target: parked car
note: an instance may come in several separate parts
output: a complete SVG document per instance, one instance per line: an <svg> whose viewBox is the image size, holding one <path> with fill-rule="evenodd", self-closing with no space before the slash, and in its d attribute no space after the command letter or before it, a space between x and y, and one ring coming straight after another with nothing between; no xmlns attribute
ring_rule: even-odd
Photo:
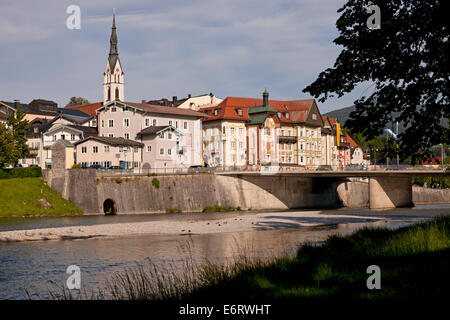
<svg viewBox="0 0 450 320"><path fill-rule="evenodd" d="M100 165L96 164L94 164L90 166L90 168L99 169L104 169L104 167Z"/></svg>
<svg viewBox="0 0 450 320"><path fill-rule="evenodd" d="M29 167L39 167L39 165L35 164L30 164Z"/></svg>
<svg viewBox="0 0 450 320"><path fill-rule="evenodd" d="M120 166L111 166L106 169L108 170L119 170L124 169Z"/></svg>
<svg viewBox="0 0 450 320"><path fill-rule="evenodd" d="M14 168L20 168L24 167L20 164L18 163L14 165Z"/></svg>
<svg viewBox="0 0 450 320"><path fill-rule="evenodd" d="M331 165L323 165L319 166L316 170L317 171L332 171L332 169Z"/></svg>

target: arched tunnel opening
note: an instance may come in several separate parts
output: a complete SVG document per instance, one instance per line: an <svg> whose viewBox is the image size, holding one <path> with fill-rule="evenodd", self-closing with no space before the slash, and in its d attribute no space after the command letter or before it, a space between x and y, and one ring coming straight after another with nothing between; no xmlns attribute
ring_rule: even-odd
<svg viewBox="0 0 450 320"><path fill-rule="evenodd" d="M111 199L106 199L103 204L103 207L105 215L115 215L117 212L116 203Z"/></svg>

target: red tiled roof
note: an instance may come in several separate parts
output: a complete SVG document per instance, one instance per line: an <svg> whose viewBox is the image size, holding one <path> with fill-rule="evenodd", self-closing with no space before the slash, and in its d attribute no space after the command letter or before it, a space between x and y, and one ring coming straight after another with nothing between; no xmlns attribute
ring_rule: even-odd
<svg viewBox="0 0 450 320"><path fill-rule="evenodd" d="M171 107L155 105L138 103L128 102L123 102L124 104L129 105L138 109L142 110L146 112L156 113L169 114L175 114L188 116L201 117L205 117L205 114L198 111L196 111L188 109L184 109L175 107Z"/></svg>
<svg viewBox="0 0 450 320"><path fill-rule="evenodd" d="M202 108L199 110L206 113L209 109L210 111L208 121L221 119L238 120L243 120L241 121L249 120L248 115L247 108L262 106L264 100L255 98L227 97L218 105L214 107ZM301 122L305 121L307 114L315 99L305 99L303 100L293 100L289 101L273 100L269 100L269 105L277 111L281 112L280 122ZM241 117L237 114L237 108L241 108L243 112ZM214 114L214 110L219 109L217 117ZM287 111L289 114L289 118L284 117Z"/></svg>
<svg viewBox="0 0 450 320"><path fill-rule="evenodd" d="M95 115L96 114L96 110L102 106L104 104L101 102L95 102L97 103L83 104L85 105L70 106L64 107L68 109L79 110L86 113L87 114L91 115Z"/></svg>
<svg viewBox="0 0 450 320"><path fill-rule="evenodd" d="M330 123L333 128L334 124L337 120L336 118L335 118L328 118Z"/></svg>
<svg viewBox="0 0 450 320"><path fill-rule="evenodd" d="M358 147L358 146L352 138L347 134L346 135L346 142L350 144L351 147Z"/></svg>

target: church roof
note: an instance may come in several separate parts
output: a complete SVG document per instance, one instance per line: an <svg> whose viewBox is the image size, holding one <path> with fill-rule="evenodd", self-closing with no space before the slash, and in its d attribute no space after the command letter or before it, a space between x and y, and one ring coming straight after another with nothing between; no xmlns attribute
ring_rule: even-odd
<svg viewBox="0 0 450 320"><path fill-rule="evenodd" d="M110 49L108 61L109 63L111 72L113 73L116 64L119 59L118 46L117 47L118 42L117 37L115 19L115 12L113 15L113 19L112 30L110 40Z"/></svg>

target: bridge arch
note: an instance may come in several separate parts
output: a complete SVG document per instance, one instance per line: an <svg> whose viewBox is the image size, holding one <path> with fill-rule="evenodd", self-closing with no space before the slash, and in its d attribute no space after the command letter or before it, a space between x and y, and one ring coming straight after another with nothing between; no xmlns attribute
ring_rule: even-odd
<svg viewBox="0 0 450 320"><path fill-rule="evenodd" d="M103 204L103 208L105 215L115 215L117 212L117 207L115 201L109 198L105 200Z"/></svg>

